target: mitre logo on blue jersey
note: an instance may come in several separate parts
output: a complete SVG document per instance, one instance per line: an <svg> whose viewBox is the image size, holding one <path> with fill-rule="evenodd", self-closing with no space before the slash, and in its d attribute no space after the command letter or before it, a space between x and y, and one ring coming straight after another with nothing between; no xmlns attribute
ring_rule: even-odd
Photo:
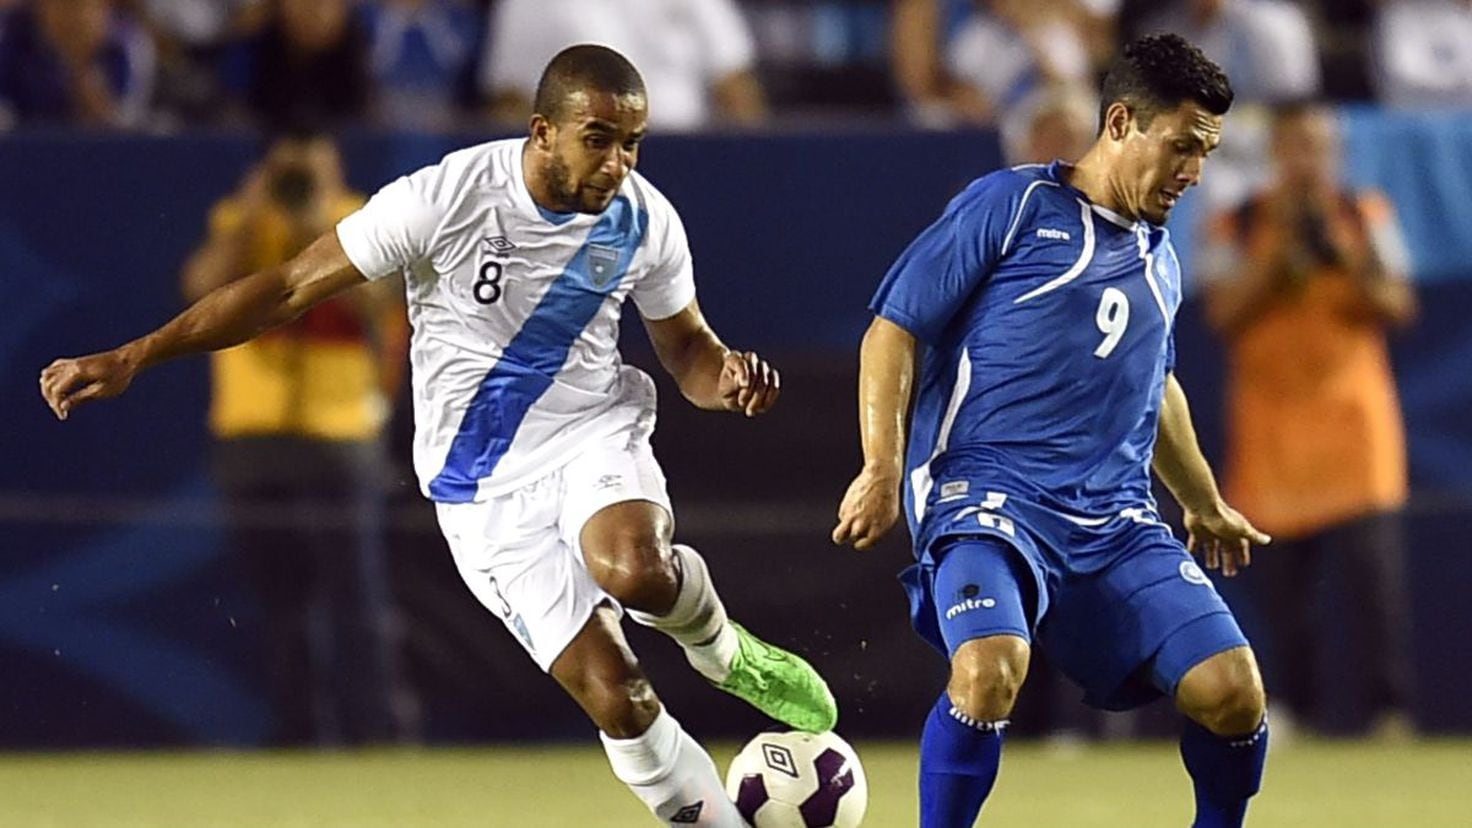
<svg viewBox="0 0 1472 828"><path fill-rule="evenodd" d="M980 587L975 584L967 584L955 594L956 603L948 608L945 615L946 620L952 620L962 613L977 609L989 609L996 606L996 600L990 597L978 598Z"/></svg>
<svg viewBox="0 0 1472 828"><path fill-rule="evenodd" d="M589 276L593 286L600 288L605 286L617 271L620 252L618 248L597 244L589 244L587 250L587 256Z"/></svg>

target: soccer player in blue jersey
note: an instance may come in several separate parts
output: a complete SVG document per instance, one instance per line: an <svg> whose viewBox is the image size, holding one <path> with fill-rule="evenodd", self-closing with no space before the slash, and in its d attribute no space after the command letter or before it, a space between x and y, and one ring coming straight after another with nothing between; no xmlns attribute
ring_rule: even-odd
<svg viewBox="0 0 1472 828"><path fill-rule="evenodd" d="M1004 728L1037 641L1099 708L1122 710L1168 694L1187 718L1180 751L1195 788L1197 828L1240 825L1262 776L1267 738L1264 695L1254 655L1230 612L1188 550L1229 578L1250 563L1250 546L1270 540L1224 502L1198 446L1183 391L1174 376L1173 324L1181 296L1180 264L1162 225L1217 143L1233 91L1221 70L1178 35L1153 35L1129 44L1103 81L1100 133L1082 160L1001 170L976 180L911 244L886 275L871 305L876 316L862 344L859 390L864 467L843 498L833 540L868 549L897 521L902 498L918 561L903 574L917 632L950 657L950 680L924 725L920 765L921 827L971 827L996 779ZM1151 466L1183 506L1189 540L1184 547L1158 517L1150 486ZM903 437L913 386L917 385L907 444Z"/></svg>

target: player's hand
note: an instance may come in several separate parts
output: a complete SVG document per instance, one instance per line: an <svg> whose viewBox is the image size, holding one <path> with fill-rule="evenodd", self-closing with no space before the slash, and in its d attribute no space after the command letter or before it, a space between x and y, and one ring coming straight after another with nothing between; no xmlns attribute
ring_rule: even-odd
<svg viewBox="0 0 1472 828"><path fill-rule="evenodd" d="M876 544L893 526L899 518L900 502L898 473L877 471L866 467L850 484L838 510L838 523L831 536L833 543L840 545L850 542L857 550L865 550Z"/></svg>
<svg viewBox="0 0 1472 828"><path fill-rule="evenodd" d="M1201 554L1208 570L1219 570L1226 577L1235 577L1241 569L1251 565L1251 546L1256 545L1262 546L1271 543L1271 537L1254 527L1244 516L1224 502L1219 501L1210 508L1198 511L1187 509L1184 515L1184 523L1188 533L1187 547L1191 552Z"/></svg>
<svg viewBox="0 0 1472 828"><path fill-rule="evenodd" d="M73 409L92 400L115 397L127 389L138 371L137 363L123 348L76 358L57 359L40 373L40 390L43 397L58 419L66 420Z"/></svg>
<svg viewBox="0 0 1472 828"><path fill-rule="evenodd" d="M754 352L729 351L725 356L718 382L718 394L727 410L743 412L748 418L768 411L776 402L780 393L780 375L778 371Z"/></svg>

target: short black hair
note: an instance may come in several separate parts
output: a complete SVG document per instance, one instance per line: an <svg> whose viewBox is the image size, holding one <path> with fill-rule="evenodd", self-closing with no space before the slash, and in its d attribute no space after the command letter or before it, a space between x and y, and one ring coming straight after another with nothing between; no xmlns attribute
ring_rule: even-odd
<svg viewBox="0 0 1472 828"><path fill-rule="evenodd" d="M593 44L580 44L566 48L553 57L544 70L538 84L532 110L553 122L557 122L563 115L568 96L579 91L596 91L616 94L645 94L645 86L641 75L631 62L620 53L607 47Z"/></svg>
<svg viewBox="0 0 1472 828"><path fill-rule="evenodd" d="M1127 45L1106 74L1101 90L1099 132L1105 128L1105 116L1110 105L1118 101L1129 107L1141 129L1147 129L1156 114L1173 109L1186 101L1193 101L1215 115L1225 115L1235 97L1230 82L1224 71L1198 48L1177 34L1159 33L1144 36Z"/></svg>

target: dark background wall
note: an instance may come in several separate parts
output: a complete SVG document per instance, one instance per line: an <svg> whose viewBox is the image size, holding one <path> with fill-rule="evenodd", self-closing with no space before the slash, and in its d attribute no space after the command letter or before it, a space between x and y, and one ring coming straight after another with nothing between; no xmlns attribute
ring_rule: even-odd
<svg viewBox="0 0 1472 828"><path fill-rule="evenodd" d="M205 471L206 360L163 366L141 379L132 393L58 424L36 394L36 373L50 358L103 348L144 331L178 310L177 273L214 199L233 188L259 149L254 140L230 134L153 139L42 134L0 140L0 630L0 746L256 744L270 728L258 669L259 611L222 550L218 503ZM903 536L866 555L832 548L826 540L838 499L859 460L853 392L857 345L873 285L896 254L966 181L1000 165L991 133L862 133L651 139L640 168L673 199L688 225L705 312L729 342L767 352L785 370L784 400L770 416L752 422L692 411L665 382L656 449L669 475L682 537L705 551L733 613L756 630L811 654L843 700L846 733L903 735L914 731L942 680L942 662L909 633L895 574L909 559ZM1472 731L1472 703L1458 689L1472 679L1472 617L1461 599L1472 578L1466 539L1472 505L1472 337L1461 320L1472 303L1472 273L1437 266L1423 290L1424 319L1394 344L1411 442L1415 495L1409 522L1421 724L1432 729ZM408 423L394 425L400 468L390 520L393 587L402 606L408 658L430 739L448 741L585 736L590 727L460 584L405 462ZM631 635L668 703L701 735L740 736L764 724L743 706L699 685L671 644L637 629ZM365 191L481 136L453 139L355 133L343 141L351 181ZM1188 302L1179 329L1180 368L1210 455L1220 455L1220 353ZM629 360L654 369L644 338L632 320L625 330ZM1251 592L1235 584L1223 587L1254 633ZM1346 631L1341 663L1353 669L1353 633ZM1406 174L1387 161L1383 175L1394 184ZM1450 138L1472 147L1472 128Z"/></svg>

